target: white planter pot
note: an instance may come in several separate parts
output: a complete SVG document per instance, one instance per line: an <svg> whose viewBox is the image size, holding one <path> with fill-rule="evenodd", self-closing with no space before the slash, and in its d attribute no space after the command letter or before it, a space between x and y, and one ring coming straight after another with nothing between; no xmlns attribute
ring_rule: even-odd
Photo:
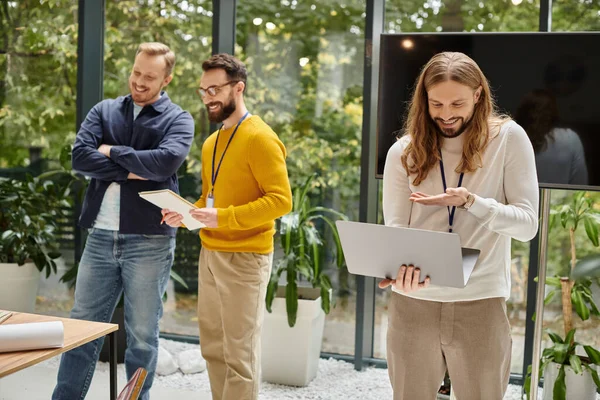
<svg viewBox="0 0 600 400"><path fill-rule="evenodd" d="M303 298L315 300L299 300L296 324L292 329L288 325L285 301L285 287L280 287L272 305L272 313L265 312L265 317L262 334L262 354L261 367L262 379L268 382L293 386L305 386L315 377L317 373L324 329L325 314L321 308L320 289L298 287L298 292Z"/></svg>
<svg viewBox="0 0 600 400"><path fill-rule="evenodd" d="M582 374L575 374L573 370L569 367L565 367L566 379L566 400L596 400L596 386L589 372L585 368ZM554 363L549 363L544 372L544 379L543 400L553 400L553 389L561 365Z"/></svg>
<svg viewBox="0 0 600 400"><path fill-rule="evenodd" d="M19 266L15 263L0 263L0 275L2 278L2 288L0 291L0 309L30 313L34 313L36 299L40 278L40 273L33 263L27 263L23 266Z"/></svg>

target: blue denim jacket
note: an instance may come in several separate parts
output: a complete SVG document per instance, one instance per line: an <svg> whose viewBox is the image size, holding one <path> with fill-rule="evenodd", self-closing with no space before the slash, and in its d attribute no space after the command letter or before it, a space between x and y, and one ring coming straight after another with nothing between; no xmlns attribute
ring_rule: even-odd
<svg viewBox="0 0 600 400"><path fill-rule="evenodd" d="M194 135L194 121L190 114L171 102L167 94L163 91L161 98L153 104L145 106L140 112L137 118L133 122L133 103L131 95L105 100L96 105L90 110L77 135L72 153L72 165L74 170L92 178L87 190L79 222L81 227L86 228L92 227L100 208L106 189L113 181L121 185L119 232L127 234L155 234L175 236L175 229L160 223L161 217L160 209L151 203L139 197L138 193L142 191L170 189L178 193L177 170L182 164L189 151ZM109 159L97 150L101 144L113 145ZM127 177L130 172L148 180L128 180Z"/></svg>

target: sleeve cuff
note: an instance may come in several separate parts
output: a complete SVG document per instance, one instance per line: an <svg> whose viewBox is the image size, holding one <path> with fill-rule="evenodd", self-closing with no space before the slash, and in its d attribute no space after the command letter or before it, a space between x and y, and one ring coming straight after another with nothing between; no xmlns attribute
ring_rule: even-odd
<svg viewBox="0 0 600 400"><path fill-rule="evenodd" d="M475 199L468 211L476 217L481 219L485 217L492 209L494 200L492 199L483 198L477 195L473 194Z"/></svg>
<svg viewBox="0 0 600 400"><path fill-rule="evenodd" d="M219 228L223 227L230 225L228 224L229 216L231 212L229 208L218 208L217 211L217 223Z"/></svg>
<svg viewBox="0 0 600 400"><path fill-rule="evenodd" d="M112 146L110 150L110 159L116 162L118 159L121 153L121 151L124 146Z"/></svg>

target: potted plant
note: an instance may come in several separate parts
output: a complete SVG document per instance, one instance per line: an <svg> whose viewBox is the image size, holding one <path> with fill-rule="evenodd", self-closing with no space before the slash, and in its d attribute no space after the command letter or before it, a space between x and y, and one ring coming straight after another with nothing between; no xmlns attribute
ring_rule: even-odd
<svg viewBox="0 0 600 400"><path fill-rule="evenodd" d="M279 236L282 255L275 263L270 280L267 287L266 306L268 313L265 317L262 342L262 376L266 381L296 386L304 386L316 376L323 334L325 314L329 313L331 305L332 286L323 261L326 247L325 236L318 224L322 224L323 232L326 228L336 248L335 261L338 268L344 265L343 253L335 223L337 219L348 219L345 215L329 208L312 206L308 194L314 175L308 178L302 186L294 190L293 211L279 219ZM278 284L285 271L285 286Z"/></svg>
<svg viewBox="0 0 600 400"><path fill-rule="evenodd" d="M555 295L560 294L564 332L564 338L555 333L547 331L552 344L543 351L539 368L544 374L544 400L555 400L574 399L583 400L596 400L596 389L600 387L600 380L596 368L600 363L600 351L590 346L581 344L575 341L576 329L573 328L573 308L582 321L589 319L591 314L600 316L599 311L592 296L592 278L580 272L594 270L590 266L590 260L578 267L575 236L577 229L583 224L587 237L595 247L599 246L598 229L600 214L594 209L592 199L585 196L585 192L577 192L569 204L559 205L551 210L549 229L553 229L558 219L563 229L568 229L570 241L570 262L569 273L562 276L547 277L546 284L553 288L545 297L545 304L549 303ZM531 384L530 375L531 366L524 386L529 399ZM586 354L576 350L581 346Z"/></svg>
<svg viewBox="0 0 600 400"><path fill-rule="evenodd" d="M57 238L57 220L63 216L61 209L68 206L69 187L64 188L50 181L27 175L24 180L0 178L0 239L0 266L3 284L0 293L0 308L25 312L33 312L38 289L40 272L44 272L47 278L57 270L55 259L59 257Z"/></svg>

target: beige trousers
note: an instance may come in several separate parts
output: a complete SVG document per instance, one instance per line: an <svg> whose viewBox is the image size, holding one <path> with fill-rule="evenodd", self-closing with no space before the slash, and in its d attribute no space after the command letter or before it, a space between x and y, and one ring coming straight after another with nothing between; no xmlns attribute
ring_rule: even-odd
<svg viewBox="0 0 600 400"><path fill-rule="evenodd" d="M266 287L270 277L272 262L272 254L264 254L233 252L221 252L202 249L200 255L198 293L198 319L200 331L200 343L202 354L206 361L213 400L254 400L258 398L260 378L260 339L265 307Z"/></svg>
<svg viewBox="0 0 600 400"><path fill-rule="evenodd" d="M447 303L419 300L392 292L389 304L388 313L387 354L389 375L394 392L394 400L434 400L447 368L451 380L453 392L458 400L502 400L507 388L509 379L512 342L509 323L506 313L506 304L504 298L494 298L472 301Z"/></svg>

